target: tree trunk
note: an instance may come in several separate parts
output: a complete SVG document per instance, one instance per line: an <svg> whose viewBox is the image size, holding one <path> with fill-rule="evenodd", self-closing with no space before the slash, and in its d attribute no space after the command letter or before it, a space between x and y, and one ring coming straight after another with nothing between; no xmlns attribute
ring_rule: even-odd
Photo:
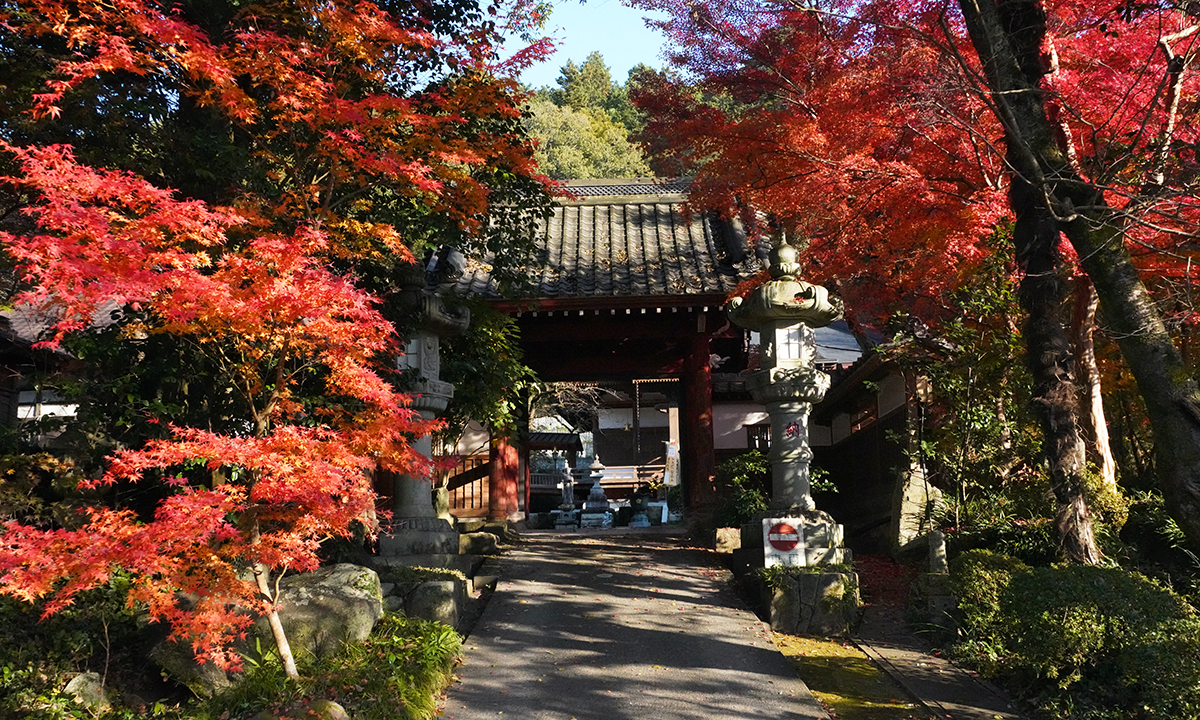
<svg viewBox="0 0 1200 720"><path fill-rule="evenodd" d="M1078 411L1071 345L1066 329L1066 288L1062 278L1062 263L1058 252L1059 230L1053 217L1038 200L1038 192L1018 176L1010 187L1010 203L1015 213L1014 241L1018 263L1023 273L1018 290L1018 299L1027 316L1024 338L1027 352L1027 361L1034 383L1032 401L1044 435L1043 449L1057 506L1056 525L1064 549L1073 561L1096 565L1103 557L1094 540L1091 515L1085 496L1084 472L1086 464L1085 448L1079 432Z"/></svg>
<svg viewBox="0 0 1200 720"><path fill-rule="evenodd" d="M278 597L273 593L270 586L269 569L261 563L256 563L254 573L259 591L272 606L266 617L287 676L291 680L299 680L299 676L292 651L281 621L277 608Z"/></svg>
<svg viewBox="0 0 1200 720"><path fill-rule="evenodd" d="M1189 373L1133 263L1125 245L1120 225L1100 190L1077 173L1057 143L1037 84L1040 73L1031 61L1037 54L1045 29L1046 16L1037 0L958 0L973 44L982 61L995 111L1004 126L1012 168L1041 194L1041 201L1055 214L1060 227L1075 249L1096 290L1105 322L1116 339L1139 387L1155 439L1156 465L1167 508L1195 546L1200 547L1200 387Z"/></svg>
<svg viewBox="0 0 1200 720"><path fill-rule="evenodd" d="M1080 414L1084 421L1082 426L1088 441L1088 459L1095 464L1101 482L1111 492L1119 494L1116 477L1116 463L1111 447L1103 403L1101 382L1093 338L1098 299L1090 281L1084 276L1075 281L1075 309L1073 319L1073 329L1077 380L1082 392L1080 400Z"/></svg>
<svg viewBox="0 0 1200 720"><path fill-rule="evenodd" d="M266 602L270 603L271 609L265 615L286 673L290 680L299 680L299 675L291 648L278 613L278 597L273 591L270 582L270 567L260 562L255 562L252 570L259 593ZM258 544L260 540L260 531L257 518L252 521L250 536L252 546Z"/></svg>

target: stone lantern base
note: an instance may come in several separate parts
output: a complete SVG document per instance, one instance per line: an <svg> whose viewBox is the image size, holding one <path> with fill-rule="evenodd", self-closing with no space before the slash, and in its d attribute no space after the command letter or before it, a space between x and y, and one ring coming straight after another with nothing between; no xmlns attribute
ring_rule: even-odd
<svg viewBox="0 0 1200 720"><path fill-rule="evenodd" d="M379 538L379 556L446 554L459 554L460 534L445 520L435 517L396 518Z"/></svg>
<svg viewBox="0 0 1200 720"><path fill-rule="evenodd" d="M852 559L852 552L844 546L844 533L843 526L835 522L832 516L821 510L802 510L794 508L790 510L772 511L768 517L791 517L803 519L800 530L802 532L806 566L837 564L849 564ZM760 517L741 527L741 548L735 551L736 561L749 567L764 567L764 550L762 521Z"/></svg>

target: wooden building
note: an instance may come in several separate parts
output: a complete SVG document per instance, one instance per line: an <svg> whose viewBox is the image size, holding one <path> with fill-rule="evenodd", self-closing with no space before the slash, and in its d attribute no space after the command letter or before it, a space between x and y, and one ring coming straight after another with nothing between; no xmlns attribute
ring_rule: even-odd
<svg viewBox="0 0 1200 720"><path fill-rule="evenodd" d="M721 308L730 292L766 267L739 223L686 211L686 182L654 180L601 180L571 182L552 217L541 226L538 239L543 261L529 298L500 299L485 268L469 269L457 285L460 293L492 298L493 306L516 317L527 362L545 382L603 383L617 398L604 407L596 421L594 451L603 463L635 483L639 472L662 472L668 442L677 447L685 502L698 505L711 498L717 454L739 452L760 442L766 415L745 396L739 374L754 360L746 331L731 325ZM487 497L489 516L517 518L529 507L521 502L529 496L528 444L493 438L487 491L458 490L466 497ZM821 331L817 342L833 334L836 345L854 344L844 327ZM459 506L453 511L461 515L481 515L484 508ZM858 355L856 351L837 360L847 365ZM485 483L480 470L475 470L474 483Z"/></svg>

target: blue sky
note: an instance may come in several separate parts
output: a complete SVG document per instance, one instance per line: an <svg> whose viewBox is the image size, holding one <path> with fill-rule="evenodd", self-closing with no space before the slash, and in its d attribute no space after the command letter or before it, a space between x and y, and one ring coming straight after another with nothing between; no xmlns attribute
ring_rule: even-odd
<svg viewBox="0 0 1200 720"><path fill-rule="evenodd" d="M522 82L532 87L553 86L561 68L570 60L580 64L592 51L600 51L610 69L614 81L624 84L630 68L641 63L660 69L665 64L661 54L664 37L656 31L646 28L643 19L646 15L645 11L631 9L620 4L619 0L589 0L582 4L577 0L554 0L554 8L548 23L548 30L559 40L556 51L550 60L526 70L521 77Z"/></svg>

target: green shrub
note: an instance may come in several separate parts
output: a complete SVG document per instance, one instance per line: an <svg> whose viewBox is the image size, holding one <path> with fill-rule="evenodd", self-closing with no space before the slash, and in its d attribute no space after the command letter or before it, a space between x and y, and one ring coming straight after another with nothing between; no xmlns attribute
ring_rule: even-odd
<svg viewBox="0 0 1200 720"><path fill-rule="evenodd" d="M250 660L243 681L233 688L197 705L192 717L198 720L248 717L263 709L284 713L298 702L325 698L337 702L356 720L422 720L435 716L440 694L453 678L452 671L461 658L461 641L456 632L446 625L394 613L383 616L366 642L348 644L334 657L317 661L306 659L300 663L300 683L289 683L272 651Z"/></svg>
<svg viewBox="0 0 1200 720"><path fill-rule="evenodd" d="M770 481L770 461L759 451L750 451L730 458L719 464L716 469L717 500L712 519L715 527L737 527L752 520L757 515L765 512L768 507L768 495L766 491Z"/></svg>
<svg viewBox="0 0 1200 720"><path fill-rule="evenodd" d="M1032 565L1047 565L1065 558L1061 550L1061 540L1054 526L1054 518L1033 516L1023 517L999 514L989 517L975 517L970 525L947 528L946 533L948 555L952 557L975 549L984 549L1010 556Z"/></svg>
<svg viewBox="0 0 1200 720"><path fill-rule="evenodd" d="M0 627L4 628L4 638L0 645L0 717L18 720L60 720L92 717L91 713L63 692L68 681L80 672L93 671L105 677L112 701L118 706L106 716L115 719L142 717L141 713L119 708L122 699L113 687L139 687L156 681L158 675L147 668L138 650L147 644L146 633L137 619L137 609L128 607L127 598L130 578L117 572L107 584L81 593L72 605L45 619L41 619L42 603L30 604L8 597L0 597Z"/></svg>
<svg viewBox="0 0 1200 720"><path fill-rule="evenodd" d="M1124 718L1200 718L1200 621L1185 600L1142 575L1117 568L1077 566L1030 568L1011 558L984 551L973 551L959 558L953 566L962 638L953 651L956 657L1001 680L1038 703L1049 716L1093 720Z"/></svg>
<svg viewBox="0 0 1200 720"><path fill-rule="evenodd" d="M973 550L960 555L951 565L952 582L955 594L958 599L959 625L965 637L975 641L998 640L997 625L999 618L1001 596L1008 590L1014 576L1030 572L1030 568L1015 558L984 550Z"/></svg>

